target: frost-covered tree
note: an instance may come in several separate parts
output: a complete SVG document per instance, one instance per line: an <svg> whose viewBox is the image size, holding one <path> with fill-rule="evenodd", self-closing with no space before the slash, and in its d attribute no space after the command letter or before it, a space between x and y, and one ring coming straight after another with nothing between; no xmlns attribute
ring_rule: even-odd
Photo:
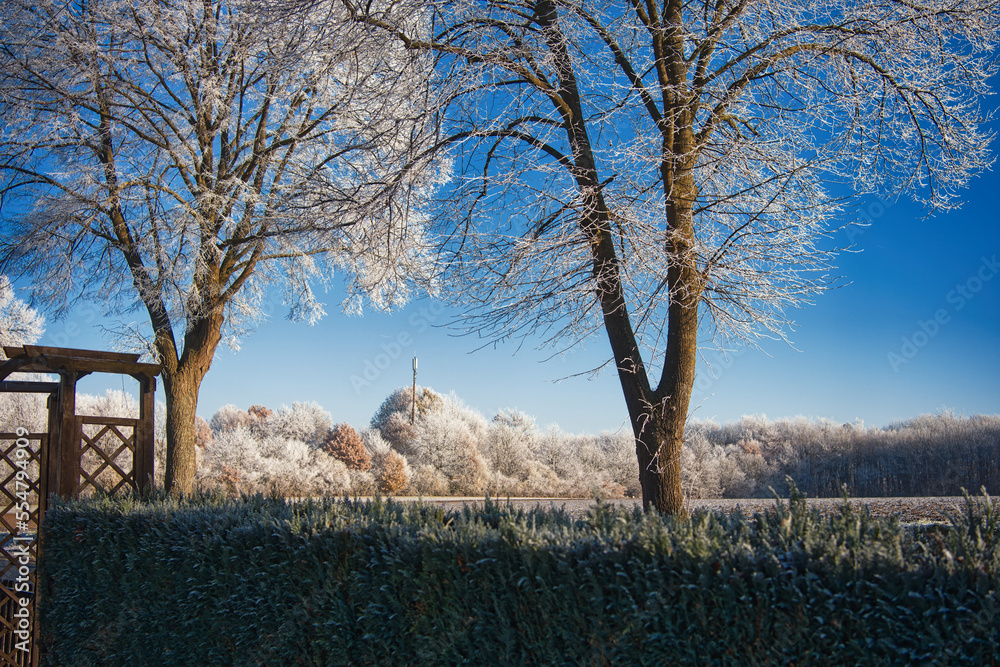
<svg viewBox="0 0 1000 667"><path fill-rule="evenodd" d="M405 454L412 453L410 447L416 433L415 422L422 420L426 415L438 405L440 398L432 389L425 387L417 387L414 421L410 422L413 411L413 387L403 387L392 392L382 403L370 422L370 428L378 430L383 438L399 451Z"/></svg>
<svg viewBox="0 0 1000 667"><path fill-rule="evenodd" d="M393 449L381 436L379 431L375 429L366 429L360 434L370 455L374 478L379 491L383 493L392 494L404 491L410 485L411 471L406 457Z"/></svg>
<svg viewBox="0 0 1000 667"><path fill-rule="evenodd" d="M959 191L991 161L985 115L978 108L995 68L1000 12L997 0L678 0L617 2L610 0L446 0L417 3L435 8L433 37L400 22L377 4L343 0L358 20L394 34L412 51L436 53L448 103L441 147L451 151L463 172L440 213L453 222L457 300L469 310L469 327L498 338L539 336L560 349L602 332L607 338L633 428L644 505L666 514L683 511L681 453L700 336L714 336L720 342L788 334L787 312L826 288L835 245L826 239L842 222L839 208L846 193L909 192L933 210L955 207Z"/></svg>
<svg viewBox="0 0 1000 667"><path fill-rule="evenodd" d="M314 447L320 447L334 425L330 414L314 401L308 402L294 402L291 406L283 405L263 422L259 425L262 430L277 437L300 440Z"/></svg>
<svg viewBox="0 0 1000 667"><path fill-rule="evenodd" d="M484 492L488 476L488 467L480 448L488 428L486 420L477 412L469 408L455 395L451 394L440 398L416 425L416 434L411 447L414 455L407 457L415 463L431 466L447 478L450 492L458 494L478 494Z"/></svg>
<svg viewBox="0 0 1000 667"><path fill-rule="evenodd" d="M333 0L308 3L308 7L270 0L8 0L0 8L0 226L0 270L33 280L32 298L58 316L80 299L98 301L113 315L141 312L148 325L122 324L120 333L160 362L167 403L167 488L190 492L195 468L194 420L199 390L220 341L235 342L265 316L269 288L282 291L293 320L315 321L325 313L312 288L328 285L336 269L345 278L348 310L358 311L366 300L380 309L399 305L430 276L432 262L423 209L438 176L418 154L435 120L425 107L426 58L346 19L343 7Z"/></svg>
<svg viewBox="0 0 1000 667"><path fill-rule="evenodd" d="M351 488L351 478L346 466L321 450L302 441L240 427L216 433L212 444L205 449L204 464L198 474L206 486L221 484L236 493L274 492L286 495L332 495L348 492Z"/></svg>
<svg viewBox="0 0 1000 667"><path fill-rule="evenodd" d="M376 468L375 478L380 491L389 494L400 492L408 486L411 475L407 461L403 455L397 452L390 450Z"/></svg>
<svg viewBox="0 0 1000 667"><path fill-rule="evenodd" d="M518 410L506 410L497 413L490 423L483 445L484 454L493 469L503 475L510 477L525 477L529 471L537 431L534 418Z"/></svg>
<svg viewBox="0 0 1000 667"><path fill-rule="evenodd" d="M629 431L619 431L614 433L604 432L598 437L598 444L604 454L609 476L613 482L622 486L625 494L630 497L640 497L639 478L637 471L637 464L634 449L634 438Z"/></svg>
<svg viewBox="0 0 1000 667"><path fill-rule="evenodd" d="M219 408L210 420L209 424L214 433L231 430L240 427L250 428L256 422L247 411L242 410L233 404L226 404Z"/></svg>
<svg viewBox="0 0 1000 667"><path fill-rule="evenodd" d="M39 339L44 331L44 317L20 299L16 297L12 283L6 275L0 275L0 360L6 358L2 350L3 346L17 346L34 343Z"/></svg>
<svg viewBox="0 0 1000 667"><path fill-rule="evenodd" d="M95 395L81 394L76 401L76 414L84 415L129 418L139 418L139 403L135 396L122 390L107 389L103 395Z"/></svg>
<svg viewBox="0 0 1000 667"><path fill-rule="evenodd" d="M211 444L213 435L209 422L200 416L196 416L195 423L195 430L196 446L202 449Z"/></svg>
<svg viewBox="0 0 1000 667"><path fill-rule="evenodd" d="M35 343L44 332L44 317L16 296L13 285L6 275L0 275L0 361L6 358L2 348L6 346L16 346ZM48 411L46 405L46 397L36 394L6 393L0 393L0 432L14 433L18 427L25 428L32 432L41 432L47 430ZM32 374L15 374L10 379L42 379L43 376Z"/></svg>

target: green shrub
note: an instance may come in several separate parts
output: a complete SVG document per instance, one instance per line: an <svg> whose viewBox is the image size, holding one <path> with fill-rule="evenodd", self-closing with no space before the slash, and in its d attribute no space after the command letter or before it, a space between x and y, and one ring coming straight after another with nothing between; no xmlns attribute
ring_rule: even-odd
<svg viewBox="0 0 1000 667"><path fill-rule="evenodd" d="M128 499L59 502L47 513L41 615L50 665L423 665L732 664L995 664L1000 653L998 511L987 497L945 526L915 530L848 508L828 519L808 510L798 495L766 515L729 517L700 511L686 521L623 511L599 504L581 521L559 511L522 511L490 503L483 509L452 512L421 504L327 500L294 505L258 496L235 501L209 495L185 501L165 499L144 503Z"/></svg>

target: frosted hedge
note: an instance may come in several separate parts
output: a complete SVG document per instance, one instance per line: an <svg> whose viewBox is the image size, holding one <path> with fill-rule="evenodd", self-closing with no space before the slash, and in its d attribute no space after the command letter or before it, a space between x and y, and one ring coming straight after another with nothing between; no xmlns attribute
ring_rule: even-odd
<svg viewBox="0 0 1000 667"><path fill-rule="evenodd" d="M668 664L835 664L946 663L988 664L1000 657L998 531L1000 514L989 500L974 502L948 525L917 529L846 508L837 516L821 518L797 496L771 513L750 517L698 513L687 520L623 512L599 505L582 521L558 511L525 512L494 504L453 514L427 505L386 502L329 501L294 504L258 496L234 500L208 496L186 501L110 499L58 503L47 516L41 617L51 665L195 664L236 665Z"/></svg>

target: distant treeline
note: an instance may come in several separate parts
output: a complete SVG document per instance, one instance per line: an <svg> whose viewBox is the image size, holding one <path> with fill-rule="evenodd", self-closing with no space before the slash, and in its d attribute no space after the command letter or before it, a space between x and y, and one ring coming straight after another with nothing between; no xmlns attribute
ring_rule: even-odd
<svg viewBox="0 0 1000 667"><path fill-rule="evenodd" d="M541 431L531 416L517 410L502 410L488 419L455 396L419 387L412 423L413 396L408 386L388 396L365 429L334 422L334 418L317 403L297 403L277 408L224 406L208 421L197 418L197 485L237 494L261 492L285 495L464 495L578 497L634 497L640 495L634 441L630 429L598 434L570 434L553 425ZM728 424L689 422L682 462L683 489L689 498L748 498L787 494L786 477L793 478L801 491L812 497L839 496L845 484L851 497L960 495L963 488L976 495L984 486L989 494L1000 494L1000 415L959 416L946 413L926 415L882 428L802 418L773 420L753 415ZM47 413L41 396L0 395L0 432L19 426L43 430ZM77 402L79 413L134 417L139 410L135 398L116 390L101 396L79 396ZM157 482L162 483L165 456L164 405L157 405Z"/></svg>
<svg viewBox="0 0 1000 667"><path fill-rule="evenodd" d="M1000 492L1000 415L957 416L950 413L921 416L882 428L867 428L861 423L840 425L827 420L783 419L772 421L756 416L721 425L710 422L689 423L683 463L686 492L692 497L759 497L769 495L771 487L784 495L787 476L794 479L799 489L808 495L818 497L839 495L844 485L852 497L961 495L963 488L974 494L984 487L991 495Z"/></svg>

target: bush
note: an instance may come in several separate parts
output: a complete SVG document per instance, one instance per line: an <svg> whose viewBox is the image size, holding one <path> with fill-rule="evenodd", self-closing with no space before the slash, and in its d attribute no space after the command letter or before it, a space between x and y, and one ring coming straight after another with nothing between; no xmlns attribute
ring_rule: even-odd
<svg viewBox="0 0 1000 667"><path fill-rule="evenodd" d="M409 486L410 476L409 467L405 458L400 454L394 451L389 451L378 467L375 477L379 489L382 493L393 494L401 492Z"/></svg>
<svg viewBox="0 0 1000 667"><path fill-rule="evenodd" d="M330 429L322 445L322 449L328 454L341 461L351 470L366 471L371 468L371 458L361 437L355 429L345 422L334 426Z"/></svg>
<svg viewBox="0 0 1000 667"><path fill-rule="evenodd" d="M809 510L794 490L790 502L754 519L701 512L686 520L596 506L584 520L574 520L561 511L517 511L492 504L455 513L414 503L324 501L296 504L256 496L235 501L206 497L140 504L129 498L55 502L49 511L39 590L47 603L38 610L51 665L214 664L256 665L509 664L557 665L576 664L993 664L1000 650L1000 626L996 622L996 592L1000 586L1000 511L987 500L974 503L948 525L915 530L847 508L827 519Z"/></svg>

